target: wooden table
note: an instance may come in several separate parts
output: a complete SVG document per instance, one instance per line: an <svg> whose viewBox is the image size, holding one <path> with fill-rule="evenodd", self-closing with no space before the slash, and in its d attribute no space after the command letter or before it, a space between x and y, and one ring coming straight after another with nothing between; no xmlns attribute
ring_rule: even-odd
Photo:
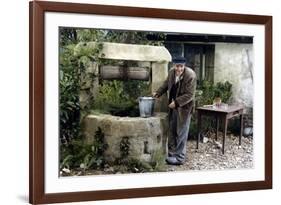
<svg viewBox="0 0 281 205"><path fill-rule="evenodd" d="M236 116L240 116L240 128L239 145L241 145L241 140L243 129L243 106L239 105L231 105L219 107L216 107L211 105L209 106L205 106L196 108L198 117L197 120L198 129L197 142L197 149L199 148L200 134L201 136L200 130L201 132L201 116L205 115L210 116L212 116L216 118L216 139L217 141L219 125L219 120L221 119L223 123L223 134L222 152L224 155L225 140L227 132L228 120Z"/></svg>

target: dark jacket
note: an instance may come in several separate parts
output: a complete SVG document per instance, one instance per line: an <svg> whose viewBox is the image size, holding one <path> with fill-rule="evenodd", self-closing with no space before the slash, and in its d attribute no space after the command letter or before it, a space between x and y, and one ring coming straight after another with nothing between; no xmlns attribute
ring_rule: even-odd
<svg viewBox="0 0 281 205"><path fill-rule="evenodd" d="M179 81L179 85L178 87L175 101L179 114L181 120L185 121L192 110L193 106L194 106L195 94L197 80L195 72L190 68L189 67L185 67L184 71L181 78L183 78ZM172 87L175 82L175 73L174 68L171 68L168 74L168 76L161 87L155 92L160 96L166 92L170 93Z"/></svg>

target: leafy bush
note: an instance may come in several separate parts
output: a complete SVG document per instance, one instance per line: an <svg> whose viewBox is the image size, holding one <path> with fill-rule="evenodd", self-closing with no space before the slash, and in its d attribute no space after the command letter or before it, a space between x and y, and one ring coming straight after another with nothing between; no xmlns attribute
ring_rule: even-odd
<svg viewBox="0 0 281 205"><path fill-rule="evenodd" d="M214 99L217 97L220 97L224 103L228 103L229 100L232 94L232 85L231 83L227 81L223 83L224 82L219 82L215 84L212 83L208 81L204 81L200 88L199 86L198 89L196 93L196 102L198 106L209 105L207 104L212 104Z"/></svg>
<svg viewBox="0 0 281 205"><path fill-rule="evenodd" d="M84 171L91 168L101 168L105 165L104 152L108 146L104 140L104 134L101 129L102 128L98 128L98 130L96 131L93 144L90 145L81 140L72 140L69 144L61 146L60 159L60 169L62 170L63 168L72 169L79 168L83 171Z"/></svg>
<svg viewBox="0 0 281 205"><path fill-rule="evenodd" d="M112 115L123 116L139 116L138 103L137 98L147 93L148 91L148 82L139 81L135 82L136 81L119 81L115 80L111 81L103 80L99 88L99 92L95 100L94 107L95 110L99 110L105 113L111 113Z"/></svg>
<svg viewBox="0 0 281 205"><path fill-rule="evenodd" d="M81 78L84 75L86 67L88 67L90 62L91 61L98 56L102 48L102 44L97 44L97 46L91 49L86 50L82 50L74 55L76 43L80 41L90 41L94 40L103 35L103 31L101 30L78 29L62 28L60 31L60 39L59 72L59 94L60 102L59 106L60 110L60 138L62 143L65 144L70 143L74 139L81 138L80 127L81 108L79 102L79 95L80 89L82 85Z"/></svg>
<svg viewBox="0 0 281 205"><path fill-rule="evenodd" d="M60 71L59 80L60 102L59 106L60 110L60 136L62 143L67 143L79 135L79 121L80 116L79 93L80 88L79 85L79 74L78 76L79 70L78 63L77 59L73 55L73 45L69 45L61 48L60 53ZM73 69L74 66L77 69Z"/></svg>

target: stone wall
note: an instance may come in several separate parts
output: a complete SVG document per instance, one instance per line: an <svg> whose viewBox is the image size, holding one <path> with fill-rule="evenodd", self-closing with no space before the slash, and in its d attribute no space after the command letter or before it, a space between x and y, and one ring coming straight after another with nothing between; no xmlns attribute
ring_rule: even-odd
<svg viewBox="0 0 281 205"><path fill-rule="evenodd" d="M252 75L253 69L253 44L248 44L226 43L216 43L215 50L215 59L214 82L223 82L228 81L233 84L232 92L233 90L232 101L234 103L240 103L249 108L253 106L253 90L254 92Z"/></svg>
<svg viewBox="0 0 281 205"><path fill-rule="evenodd" d="M80 89L79 98L80 107L83 109L87 107L87 106L91 106L92 101L93 103L93 98L97 95L98 91L99 82L97 77L93 77L98 75L98 64L92 62L91 61L90 66L87 67L85 71L80 77L81 83L82 85Z"/></svg>
<svg viewBox="0 0 281 205"><path fill-rule="evenodd" d="M120 117L109 115L104 114L94 115L88 115L85 119L83 123L85 136L86 136L86 142L90 144L94 141L95 133L99 127L100 127L105 136L105 142L109 145L105 152L105 159L109 162L114 162L117 158L121 157L120 146L122 139L127 138L129 142L129 153L128 157L143 161L149 162L154 152L162 153L164 158L166 155L168 132L168 126L167 113L155 113L155 116L147 118L133 117Z"/></svg>

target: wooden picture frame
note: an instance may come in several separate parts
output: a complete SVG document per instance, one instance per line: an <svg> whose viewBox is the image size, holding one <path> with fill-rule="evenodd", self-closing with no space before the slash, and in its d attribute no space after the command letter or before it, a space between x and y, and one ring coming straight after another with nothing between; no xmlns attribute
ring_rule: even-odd
<svg viewBox="0 0 281 205"><path fill-rule="evenodd" d="M144 197L206 193L266 189L272 189L272 17L268 16L237 14L176 10L147 8L111 6L87 4L34 1L29 4L30 35L29 35L30 50L29 59L30 63L29 86L30 97L29 110L29 127L30 134L29 149L29 200L31 204L83 201ZM44 65L45 61L44 56L45 49L44 40L44 18L45 12L60 12L82 14L92 14L118 16L151 18L188 20L214 22L237 23L260 25L265 26L265 48L264 52L265 60L264 70L265 74L265 131L264 135L265 141L264 147L265 153L265 164L264 166L265 180L259 181L206 184L169 186L143 188L123 189L58 193L45 193L45 184L44 180L45 172L44 168L45 146L44 148L45 126L45 106L45 90Z"/></svg>

